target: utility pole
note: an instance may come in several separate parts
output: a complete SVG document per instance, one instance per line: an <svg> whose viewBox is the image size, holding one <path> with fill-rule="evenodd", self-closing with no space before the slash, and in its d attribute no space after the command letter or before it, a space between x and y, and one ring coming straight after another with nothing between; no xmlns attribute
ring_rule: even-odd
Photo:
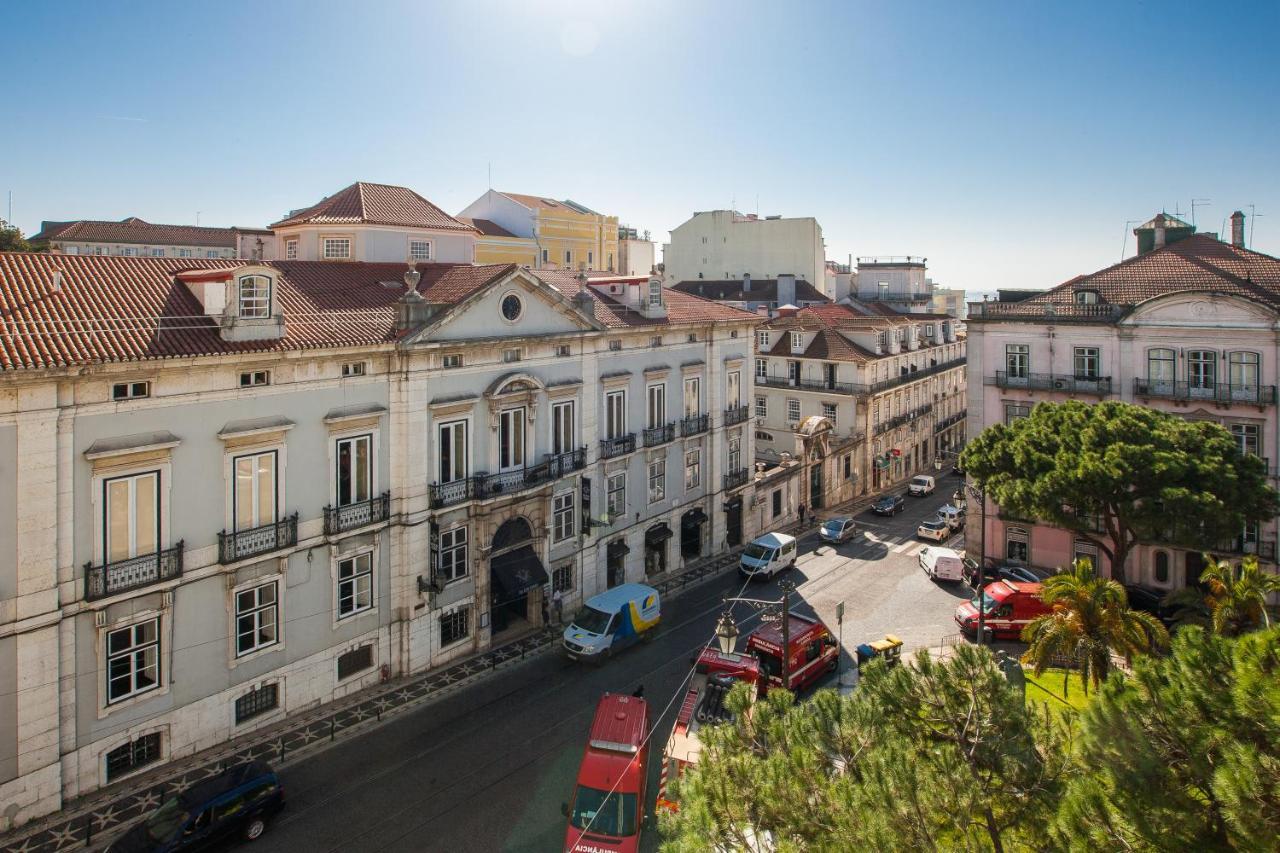
<svg viewBox="0 0 1280 853"><path fill-rule="evenodd" d="M782 591L781 607L782 631L782 680L784 689L790 690L790 652L789 643L790 635L789 618L790 612L789 608L790 596L795 590L795 584L789 580L779 581L779 587Z"/></svg>
<svg viewBox="0 0 1280 853"><path fill-rule="evenodd" d="M979 581L977 592L978 602L978 623L976 641L977 645L983 645L985 641L985 605L986 561L985 550L987 519L987 505L985 491L983 484L978 484L977 489L978 496L981 502L981 528L980 532Z"/></svg>

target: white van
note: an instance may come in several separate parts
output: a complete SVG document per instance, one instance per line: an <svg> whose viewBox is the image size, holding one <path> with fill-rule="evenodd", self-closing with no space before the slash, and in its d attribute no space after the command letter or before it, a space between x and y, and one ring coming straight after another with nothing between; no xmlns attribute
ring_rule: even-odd
<svg viewBox="0 0 1280 853"><path fill-rule="evenodd" d="M794 567L797 554L797 541L795 537L780 533L769 533L754 540L745 549L740 560L739 572L744 576L770 578L782 570Z"/></svg>
<svg viewBox="0 0 1280 853"><path fill-rule="evenodd" d="M928 475L916 475L910 482L908 486L908 493L913 496L924 496L933 493L936 487L935 478Z"/></svg>
<svg viewBox="0 0 1280 853"><path fill-rule="evenodd" d="M628 645L649 635L658 625L661 615L660 595L655 588L642 584L630 583L615 587L588 599L563 633L563 646L568 657L572 659L596 660L609 656Z"/></svg>
<svg viewBox="0 0 1280 853"><path fill-rule="evenodd" d="M936 581L962 581L964 570L963 555L959 552L952 549L933 546L927 546L920 552L918 560L921 568L930 578Z"/></svg>

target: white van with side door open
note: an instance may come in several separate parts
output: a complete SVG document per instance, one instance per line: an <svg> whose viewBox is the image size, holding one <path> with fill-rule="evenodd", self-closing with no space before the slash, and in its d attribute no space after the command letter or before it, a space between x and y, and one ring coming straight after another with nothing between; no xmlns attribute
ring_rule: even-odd
<svg viewBox="0 0 1280 853"><path fill-rule="evenodd" d="M797 541L795 537L781 533L769 533L754 540L748 545L741 556L739 570L742 575L752 578L770 578L785 569L794 567L797 554Z"/></svg>

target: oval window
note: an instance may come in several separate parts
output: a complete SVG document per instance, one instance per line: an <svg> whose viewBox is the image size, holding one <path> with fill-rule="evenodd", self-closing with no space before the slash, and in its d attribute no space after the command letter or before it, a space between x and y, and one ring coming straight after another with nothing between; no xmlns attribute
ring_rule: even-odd
<svg viewBox="0 0 1280 853"><path fill-rule="evenodd" d="M1169 577L1169 558L1167 552L1161 551L1156 551L1154 557L1154 578L1156 582L1163 584L1168 583Z"/></svg>
<svg viewBox="0 0 1280 853"><path fill-rule="evenodd" d="M507 321L514 322L519 318L522 312L522 303L519 297L515 293L506 295L503 299L501 305L502 314Z"/></svg>

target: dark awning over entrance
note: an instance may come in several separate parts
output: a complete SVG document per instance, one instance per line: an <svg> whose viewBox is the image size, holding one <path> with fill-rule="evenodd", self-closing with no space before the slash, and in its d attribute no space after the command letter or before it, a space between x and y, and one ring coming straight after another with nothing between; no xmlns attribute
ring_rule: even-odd
<svg viewBox="0 0 1280 853"><path fill-rule="evenodd" d="M682 521L682 525L686 527L694 527L699 525L706 521L707 517L704 511L700 508L696 508L684 514Z"/></svg>
<svg viewBox="0 0 1280 853"><path fill-rule="evenodd" d="M738 496L724 502L724 510L727 512L740 509L742 505L742 498Z"/></svg>
<svg viewBox="0 0 1280 853"><path fill-rule="evenodd" d="M623 539L608 543L607 550L607 557L610 559L616 559L624 557L630 552L630 548Z"/></svg>
<svg viewBox="0 0 1280 853"><path fill-rule="evenodd" d="M494 603L502 603L516 600L532 589L547 582L549 578L544 566L531 546L522 546L492 559L490 563L492 584L492 596Z"/></svg>
<svg viewBox="0 0 1280 853"><path fill-rule="evenodd" d="M668 539L672 537L673 533L665 522L648 529L645 535L646 545L651 546L659 546Z"/></svg>

